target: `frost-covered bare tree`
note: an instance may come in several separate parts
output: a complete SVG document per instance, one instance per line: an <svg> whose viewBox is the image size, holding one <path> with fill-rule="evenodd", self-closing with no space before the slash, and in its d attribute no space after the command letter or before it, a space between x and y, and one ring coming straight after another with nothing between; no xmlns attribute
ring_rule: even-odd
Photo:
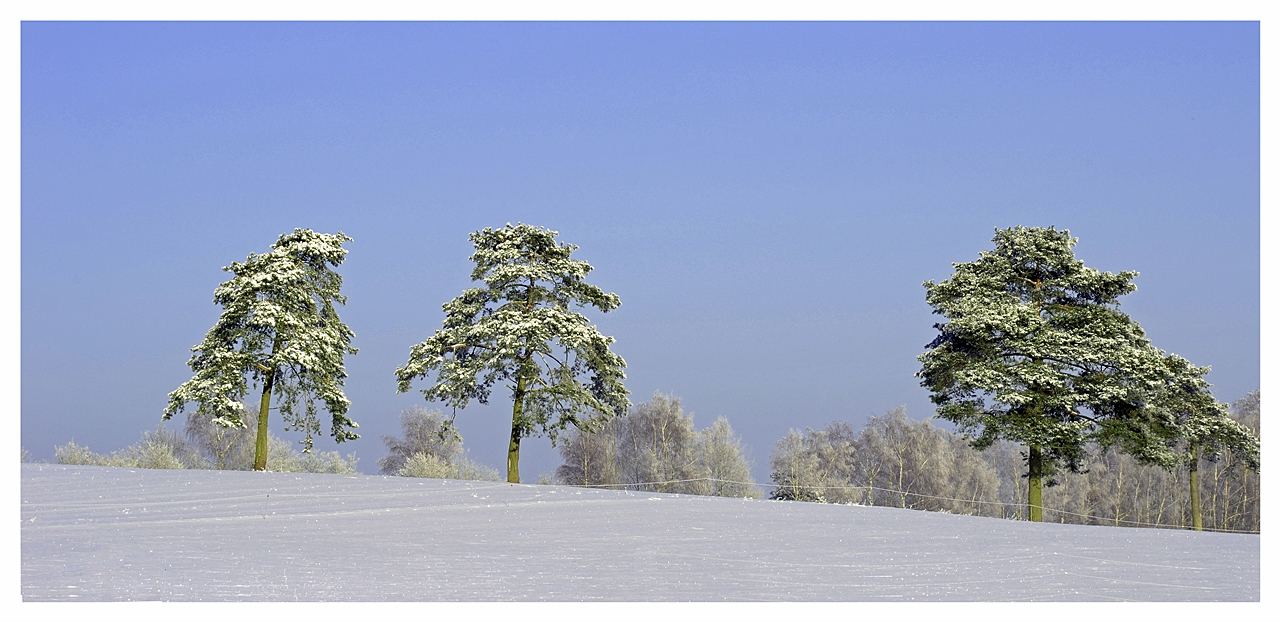
<svg viewBox="0 0 1280 622"><path fill-rule="evenodd" d="M777 441L769 463L774 488L770 495L770 499L797 501L825 502L828 481L821 477L817 455L812 449L812 443L806 443L806 435L792 429L787 435Z"/></svg>
<svg viewBox="0 0 1280 622"><path fill-rule="evenodd" d="M563 463L555 472L556 480L573 485L602 486L662 492L743 497L761 496L750 476L750 466L745 449L725 418L718 418L712 426L702 431L695 430L692 413L685 414L677 397L655 393L651 401L634 405L626 415L598 424L591 430L574 429L560 449Z"/></svg>
<svg viewBox="0 0 1280 622"><path fill-rule="evenodd" d="M574 485L584 486L623 487L624 480L620 463L620 445L622 421L625 417L618 417L602 422L595 431L573 430L559 449L563 463L555 470L555 480Z"/></svg>
<svg viewBox="0 0 1280 622"><path fill-rule="evenodd" d="M968 441L956 435L941 431L949 446L951 466L948 470L948 480L945 489L950 500L940 500L941 507L950 512L984 516L1003 516L1004 510L1003 505L999 501L1000 481L995 471L989 468L981 453L972 447Z"/></svg>
<svg viewBox="0 0 1280 622"><path fill-rule="evenodd" d="M770 461L775 487L773 498L892 506L1024 520L1028 512L1027 495L1026 449L1011 441L997 441L980 453L964 437L922 421L911 421L900 408L872 419L855 435L848 423L834 422L821 430L791 431L779 441ZM1078 471L1062 470L1044 478L1047 485L1042 498L1044 521L1140 527L1195 528L1194 512L1187 493L1190 469L1168 469L1143 460L1117 446L1084 445ZM1203 529L1259 531L1260 493L1252 444L1245 444L1245 455L1237 456L1229 444L1200 457L1204 503ZM1259 439L1259 394L1255 391L1232 405L1231 419Z"/></svg>
<svg viewBox="0 0 1280 622"><path fill-rule="evenodd" d="M1250 468L1249 456L1228 448L1213 460L1203 459L1200 464L1205 528L1250 531L1260 531L1260 477L1258 471ZM1251 432L1253 437L1260 442L1260 391L1254 391L1233 403L1230 414L1232 419Z"/></svg>
<svg viewBox="0 0 1280 622"><path fill-rule="evenodd" d="M906 417L905 408L899 406L880 417L871 417L862 430L856 434L847 422L834 422L821 430L792 431L779 441L771 460L774 486L773 498L889 506L984 515L999 515L1002 509L997 500L999 485L996 475L977 452L956 436L925 421L912 421Z"/></svg>
<svg viewBox="0 0 1280 622"><path fill-rule="evenodd" d="M620 461L623 477L638 489L656 492L676 492L690 494L706 494L708 475L699 463L697 434L692 421L692 414L684 414L679 398L655 393L650 401L636 404L620 424Z"/></svg>
<svg viewBox="0 0 1280 622"><path fill-rule="evenodd" d="M710 478L708 495L730 497L758 497L762 495L754 483L750 473L750 460L747 450L732 429L727 418L722 416L716 419L711 426L698 432L698 448L697 452L702 471Z"/></svg>
<svg viewBox="0 0 1280 622"><path fill-rule="evenodd" d="M245 427L220 425L214 422L216 415L208 409L200 408L188 412L185 427L185 436L209 462L214 469L223 470L238 470L246 463L251 465L255 439L257 414L249 405L243 405Z"/></svg>
<svg viewBox="0 0 1280 622"><path fill-rule="evenodd" d="M883 469L879 456L859 450L862 439L847 422L835 421L820 430L807 429L802 433L794 429L777 442L770 460L771 478L775 486L770 495L773 499L812 501L832 503L873 503L871 489L864 486L868 478L863 473L871 473L870 478L873 482Z"/></svg>
<svg viewBox="0 0 1280 622"><path fill-rule="evenodd" d="M980 453L984 461L995 475L998 485L996 500L1001 504L999 517L1015 520L1025 520L1027 513L1027 484L1025 460L1019 445L1009 441L996 441L993 445Z"/></svg>
<svg viewBox="0 0 1280 622"><path fill-rule="evenodd" d="M462 446L462 438L440 412L419 407L415 407L401 412L402 437L383 435L389 453L378 461L380 474L414 477L480 480L498 480L500 475L497 470L470 460Z"/></svg>
<svg viewBox="0 0 1280 622"><path fill-rule="evenodd" d="M416 406L401 412L400 417L402 437L384 435L382 439L389 453L378 460L379 472L386 475L395 475L404 467L407 460L417 453L436 458L448 464L462 453L461 438L438 410L430 410Z"/></svg>
<svg viewBox="0 0 1280 622"><path fill-rule="evenodd" d="M949 475L950 447L938 430L926 422L913 423L906 416L905 407L900 406L879 417L870 418L862 433L860 450L877 457L883 468L888 490L877 490L877 505L895 505L905 508L935 509L938 504L935 498L947 492L946 483Z"/></svg>

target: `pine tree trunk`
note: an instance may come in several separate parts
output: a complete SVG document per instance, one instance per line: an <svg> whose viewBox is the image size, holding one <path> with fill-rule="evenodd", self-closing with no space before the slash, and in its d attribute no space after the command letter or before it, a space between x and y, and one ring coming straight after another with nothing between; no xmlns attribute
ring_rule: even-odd
<svg viewBox="0 0 1280 622"><path fill-rule="evenodd" d="M273 371L267 371L265 377L257 424L257 430L254 467L254 471L264 471L266 467L268 450L268 417L270 405L270 400L274 377Z"/></svg>
<svg viewBox="0 0 1280 622"><path fill-rule="evenodd" d="M522 432L522 427L521 423L522 415L523 399L525 391L525 379L521 376L517 382L516 390L514 395L513 418L508 454L508 464L507 481L511 483L520 483L519 469L518 465Z"/></svg>
<svg viewBox="0 0 1280 622"><path fill-rule="evenodd" d="M268 451L268 418L271 392L273 387L275 371L274 364L272 368L264 371L264 383L257 425L257 430L254 465L253 470L258 471L265 471L266 467ZM273 342L272 349L272 360L274 360L274 355L282 343L282 339L278 335Z"/></svg>
<svg viewBox="0 0 1280 622"><path fill-rule="evenodd" d="M1200 454L1198 444L1192 444L1191 449L1190 474L1189 478L1190 482L1190 496L1192 520L1192 526L1193 530L1202 531L1202 516L1199 481L1198 467Z"/></svg>
<svg viewBox="0 0 1280 622"><path fill-rule="evenodd" d="M1030 445L1028 455L1028 492L1029 520L1033 522L1042 522L1042 510L1043 506L1042 497L1042 484L1043 462L1041 450L1038 446Z"/></svg>

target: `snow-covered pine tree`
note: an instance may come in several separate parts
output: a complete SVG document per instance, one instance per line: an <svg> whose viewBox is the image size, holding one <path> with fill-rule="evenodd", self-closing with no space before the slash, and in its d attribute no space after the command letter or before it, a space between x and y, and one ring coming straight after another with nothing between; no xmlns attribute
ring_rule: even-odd
<svg viewBox="0 0 1280 622"><path fill-rule="evenodd" d="M1132 452L1141 462L1170 468L1186 464L1189 470L1189 496L1193 530L1203 530L1199 471L1200 458L1213 460L1229 450L1244 463L1247 468L1256 472L1260 465L1260 443L1247 428L1231 418L1228 406L1214 398L1204 377L1210 371L1210 367L1197 367L1178 355L1166 355L1165 360L1167 372L1165 381L1145 410L1154 420L1155 428L1163 431L1168 440L1164 446L1148 453Z"/></svg>
<svg viewBox="0 0 1280 622"><path fill-rule="evenodd" d="M608 349L615 339L604 335L574 308L592 306L605 313L619 307L619 297L583 281L592 268L586 261L570 259L577 246L556 242L557 232L527 224L507 225L500 229L486 228L469 235L474 246L472 280L483 283L442 306L446 314L443 327L425 341L412 347L408 362L396 371L399 392L409 391L413 380L435 374L435 383L422 391L426 399L462 409L473 399L487 404L494 382L506 381L513 401L512 427L508 450L507 481L519 482L518 462L521 439L532 434L547 434L555 444L558 433L570 425L591 429L601 420L625 413L630 404L623 384L625 361Z"/></svg>
<svg viewBox="0 0 1280 622"><path fill-rule="evenodd" d="M1072 252L1078 240L1063 229L1016 227L996 231L994 250L981 252L977 261L953 264L955 273L942 283L925 282L927 303L948 320L934 325L939 334L920 359L922 386L929 389L939 417L951 421L982 450L1002 438L1027 446L1029 519L1042 520L1042 486L1060 464L1077 472L1091 439L1123 440L1127 450L1141 452L1162 442L1160 436L1139 421L1146 402L1166 374L1162 352L1151 346L1138 324L1118 309L1118 297L1135 290L1136 272L1109 273L1086 267Z"/></svg>
<svg viewBox="0 0 1280 622"><path fill-rule="evenodd" d="M340 294L342 278L332 268L340 265L348 251L342 245L352 239L342 234L322 234L306 229L295 229L293 233L281 234L268 253L249 255L245 262L222 268L235 276L215 289L214 302L225 308L202 342L193 347L189 364L195 375L171 393L162 419L167 419L193 402L212 416L214 424L244 428L242 397L249 393L249 381L262 386L257 425L254 470L266 469L268 450L268 414L273 393L287 430L304 431L304 453L312 450L313 436L321 431L316 412L315 399L322 400L332 419L331 434L337 443L360 437L351 430L359 426L346 415L350 404L342 389L345 377L344 355L358 352L349 345L354 333L340 320L334 305L345 304L346 297Z"/></svg>

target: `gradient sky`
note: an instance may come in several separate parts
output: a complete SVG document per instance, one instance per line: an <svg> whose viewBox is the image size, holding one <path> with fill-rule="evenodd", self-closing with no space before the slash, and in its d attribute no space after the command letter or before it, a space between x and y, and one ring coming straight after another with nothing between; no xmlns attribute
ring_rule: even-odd
<svg viewBox="0 0 1280 622"><path fill-rule="evenodd" d="M1259 28L1257 23L27 23L22 24L21 443L40 460L71 439L100 452L118 451L157 425L168 393L189 377L187 357L219 315L211 293L229 275L220 270L296 227L349 234L342 317L356 334L346 390L363 439L337 447L327 436L316 447L358 453L364 472L375 472L384 434L398 434L398 412L423 401L419 393L395 394L394 370L444 318L439 306L469 286L469 231L521 221L554 229L596 268L588 280L622 297L618 311L591 315L626 360L633 402L659 391L678 395L700 428L724 414L752 451L757 479L766 482L768 453L789 428L820 427L837 418L857 425L902 403L917 420L933 414L915 360L935 334L921 282L948 278L952 262L973 261L999 227L1056 225L1080 238L1076 255L1092 268L1141 272L1123 306L1159 347L1211 368L1217 397L1229 402L1259 387ZM488 407L471 406L457 418L473 460L502 466L511 407L503 390ZM560 463L546 438L525 441L521 471L529 482Z"/></svg>

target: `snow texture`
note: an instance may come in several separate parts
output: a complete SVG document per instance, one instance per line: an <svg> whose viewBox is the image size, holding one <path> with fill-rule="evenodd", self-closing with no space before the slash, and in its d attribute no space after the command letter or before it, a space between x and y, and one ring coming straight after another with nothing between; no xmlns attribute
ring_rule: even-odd
<svg viewBox="0 0 1280 622"><path fill-rule="evenodd" d="M23 463L21 479L22 596L25 601L760 601L1258 601L1260 540L1257 535L1032 523L898 509L612 491L553 486L357 475L137 469Z"/></svg>

